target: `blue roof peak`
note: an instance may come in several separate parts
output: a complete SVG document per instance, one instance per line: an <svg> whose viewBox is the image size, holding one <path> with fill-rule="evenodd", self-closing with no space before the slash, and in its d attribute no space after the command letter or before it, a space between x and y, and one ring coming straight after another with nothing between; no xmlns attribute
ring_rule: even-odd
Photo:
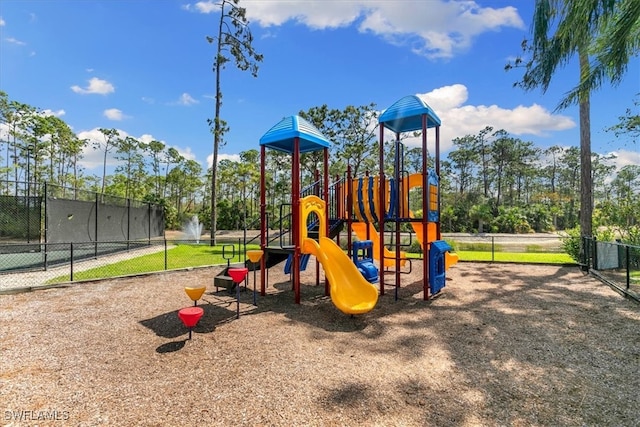
<svg viewBox="0 0 640 427"><path fill-rule="evenodd" d="M260 145L288 153L292 153L294 149L294 138L299 138L300 153L311 152L331 147L331 143L312 123L297 115L294 116L286 117L275 125L260 138Z"/></svg>
<svg viewBox="0 0 640 427"><path fill-rule="evenodd" d="M398 133L414 131L422 129L422 116L427 115L427 128L435 127L441 125L441 120L437 115L429 106L429 105L416 95L412 95L404 97L397 101L382 113L378 121L380 124L384 124L384 127Z"/></svg>

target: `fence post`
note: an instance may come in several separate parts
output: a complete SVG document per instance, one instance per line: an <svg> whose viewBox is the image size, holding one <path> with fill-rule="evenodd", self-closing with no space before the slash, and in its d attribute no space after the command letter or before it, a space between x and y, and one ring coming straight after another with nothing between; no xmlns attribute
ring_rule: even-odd
<svg viewBox="0 0 640 427"><path fill-rule="evenodd" d="M130 242L131 238L130 233L131 210L131 199L127 197L127 246L126 244L127 250L130 250Z"/></svg>
<svg viewBox="0 0 640 427"><path fill-rule="evenodd" d="M70 281L73 282L74 262L74 245L72 241L70 244Z"/></svg>
<svg viewBox="0 0 640 427"><path fill-rule="evenodd" d="M99 195L96 191L95 198L95 218L94 229L95 233L94 240L95 238L94 251L94 257L97 258L98 252L98 211L99 199Z"/></svg>
<svg viewBox="0 0 640 427"><path fill-rule="evenodd" d="M164 270L166 271L168 268L168 260L167 245L167 241L165 237L164 242Z"/></svg>
<svg viewBox="0 0 640 427"><path fill-rule="evenodd" d="M630 261L629 246L625 245L626 268L626 286L627 292L630 288Z"/></svg>
<svg viewBox="0 0 640 427"><path fill-rule="evenodd" d="M596 270L598 270L598 264L597 245L597 238L594 236L592 239L593 260L593 268Z"/></svg>
<svg viewBox="0 0 640 427"><path fill-rule="evenodd" d="M491 246L492 262L496 261L495 260L495 236L492 236L491 239Z"/></svg>
<svg viewBox="0 0 640 427"><path fill-rule="evenodd" d="M48 205L48 190L47 181L44 181L43 186L43 192L42 199L44 202L45 207L44 210L44 245L44 262L45 270L47 270L48 264Z"/></svg>

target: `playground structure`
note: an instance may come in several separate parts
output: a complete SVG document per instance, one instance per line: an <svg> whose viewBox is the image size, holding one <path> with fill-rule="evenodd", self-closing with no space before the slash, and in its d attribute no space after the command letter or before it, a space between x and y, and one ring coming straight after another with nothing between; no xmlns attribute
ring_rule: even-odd
<svg viewBox="0 0 640 427"><path fill-rule="evenodd" d="M422 280L424 300L436 294L445 286L445 270L457 262L457 255L451 253L451 247L441 239L439 178L440 174L440 119L426 103L416 96L405 96L390 107L379 117L380 139L378 176L351 177L350 167L344 179L338 179L329 185L328 165L330 141L314 126L299 116L287 117L275 125L260 139L261 161L261 213L260 245L263 255L260 259L261 295L265 295L268 275L267 269L287 259L285 272L290 273L296 303L300 303L300 272L305 269L311 254L322 266L326 276L325 293L342 312L349 314L368 313L375 305L379 295L385 295L385 274L393 274L396 299L404 268L411 268L411 262L402 250L402 224L410 224L421 246L424 256ZM268 148L292 155L292 179L290 211L287 215L291 225L289 229L280 231L278 239L268 240L268 232L271 228L266 211L266 152ZM334 240L345 227L349 253L352 249L352 231L360 241L371 242L370 255L379 262L378 277L379 289L372 284L372 263L368 262L365 275L356 258L351 259ZM402 133L422 131L422 171L410 174L404 170L404 146L401 140ZM300 154L319 150L323 152L322 174L312 186L300 190ZM387 130L394 134L394 173L389 177L384 173L385 155L385 135ZM434 169L428 169L427 131L435 127L435 142ZM421 215L417 216L410 208L410 191L421 187ZM279 224L285 223L281 206ZM386 244L389 236L392 243Z"/></svg>

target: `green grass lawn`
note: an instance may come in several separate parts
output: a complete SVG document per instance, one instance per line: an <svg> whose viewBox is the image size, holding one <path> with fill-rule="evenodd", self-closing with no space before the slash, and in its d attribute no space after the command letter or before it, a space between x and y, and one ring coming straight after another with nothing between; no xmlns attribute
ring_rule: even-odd
<svg viewBox="0 0 640 427"><path fill-rule="evenodd" d="M532 263L555 264L574 264L576 263L567 253L544 253L534 252L522 253L500 252L494 253L493 258L491 251L456 251L461 261L485 261L506 262Z"/></svg>
<svg viewBox="0 0 640 427"><path fill-rule="evenodd" d="M124 260L83 271L74 272L74 281L86 280L140 274L165 270L165 254L162 250L158 252ZM223 246L193 245L182 244L167 250L166 265L166 270L194 267L226 264L227 260L223 256ZM522 253L496 252L493 258L494 262L509 262L555 264L575 263L569 255L562 253ZM457 251L461 261L492 261L492 253L488 251ZM227 258L234 257L230 260L231 264L242 262L242 248L237 245L225 245L224 254ZM57 283L69 281L68 274L51 279L48 283ZM408 258L421 258L421 254L407 253ZM247 249L259 249L259 245L247 245Z"/></svg>
<svg viewBox="0 0 640 427"><path fill-rule="evenodd" d="M229 262L234 263L242 262L243 249L237 245L224 245L224 254L222 246L194 245L182 244L167 250L167 270L222 264L226 264L227 260L223 257L234 257ZM162 250L158 252L124 260L83 271L74 272L74 281L140 274L165 270L165 252ZM65 275L51 279L47 283L58 283L68 281L70 276ZM247 245L246 250L259 249L259 245Z"/></svg>

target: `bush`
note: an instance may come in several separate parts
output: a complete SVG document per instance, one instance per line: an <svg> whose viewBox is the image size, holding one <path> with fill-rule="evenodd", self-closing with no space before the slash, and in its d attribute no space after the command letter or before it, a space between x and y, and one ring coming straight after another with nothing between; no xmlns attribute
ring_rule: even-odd
<svg viewBox="0 0 640 427"><path fill-rule="evenodd" d="M574 228L565 230L566 236L562 240L562 246L565 252L575 261L579 263L580 261L580 252L581 242L579 226Z"/></svg>
<svg viewBox="0 0 640 427"><path fill-rule="evenodd" d="M422 248L419 241L416 239L417 240L413 240L411 244L406 251L410 253L418 253L418 254L422 253Z"/></svg>

